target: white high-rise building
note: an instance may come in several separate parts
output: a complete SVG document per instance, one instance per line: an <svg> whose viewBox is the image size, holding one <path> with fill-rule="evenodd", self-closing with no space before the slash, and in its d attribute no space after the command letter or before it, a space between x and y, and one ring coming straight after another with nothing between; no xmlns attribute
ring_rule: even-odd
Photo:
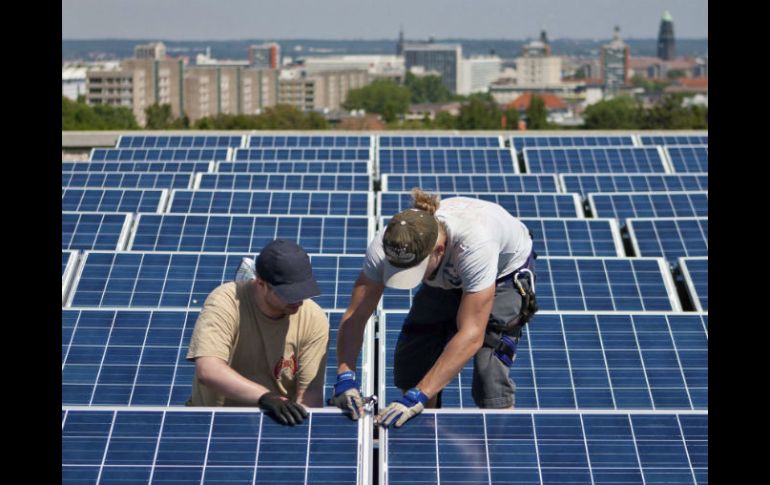
<svg viewBox="0 0 770 485"><path fill-rule="evenodd" d="M459 83L457 93L463 95L488 91L489 85L499 77L502 69L502 60L497 56L474 56L467 59L463 59L460 64L460 70Z"/></svg>

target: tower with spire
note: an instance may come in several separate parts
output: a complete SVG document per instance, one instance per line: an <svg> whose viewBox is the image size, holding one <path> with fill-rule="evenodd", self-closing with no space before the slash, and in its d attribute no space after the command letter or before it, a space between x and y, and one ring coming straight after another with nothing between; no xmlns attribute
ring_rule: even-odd
<svg viewBox="0 0 770 485"><path fill-rule="evenodd" d="M664 61L673 60L675 56L675 45L673 25L673 20L669 12L665 11L662 17L660 25L657 46L657 57Z"/></svg>
<svg viewBox="0 0 770 485"><path fill-rule="evenodd" d="M601 48L601 65L605 89L611 92L615 91L623 86L628 84L628 78L630 58L630 48L621 38L619 26L615 26L612 41Z"/></svg>
<svg viewBox="0 0 770 485"><path fill-rule="evenodd" d="M399 39L397 44L396 53L399 56L403 55L404 41L404 37L403 26L400 26L399 35Z"/></svg>

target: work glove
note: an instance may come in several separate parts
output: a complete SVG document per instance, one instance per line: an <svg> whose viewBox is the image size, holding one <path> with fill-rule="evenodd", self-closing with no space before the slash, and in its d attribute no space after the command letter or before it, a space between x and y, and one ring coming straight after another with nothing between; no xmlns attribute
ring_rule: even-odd
<svg viewBox="0 0 770 485"><path fill-rule="evenodd" d="M400 427L408 420L420 413L424 408L424 404L429 400L428 396L416 388L412 388L405 393L401 398L392 403L377 415L376 422L382 426L387 428L391 425L395 425L395 427Z"/></svg>
<svg viewBox="0 0 770 485"><path fill-rule="evenodd" d="M363 399L360 392L360 387L356 379L355 371L347 371L337 375L337 380L334 386L334 397L328 400L328 404L341 408L345 414L351 417L351 419L356 420L360 418L363 412Z"/></svg>
<svg viewBox="0 0 770 485"><path fill-rule="evenodd" d="M302 423L308 414L302 405L292 401L274 392L269 392L262 395L257 405L267 414L280 423L286 425L293 425Z"/></svg>

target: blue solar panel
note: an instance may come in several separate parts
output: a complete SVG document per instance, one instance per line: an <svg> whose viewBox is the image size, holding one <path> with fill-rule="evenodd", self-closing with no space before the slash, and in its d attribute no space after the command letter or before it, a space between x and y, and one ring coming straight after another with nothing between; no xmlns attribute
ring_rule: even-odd
<svg viewBox="0 0 770 485"><path fill-rule="evenodd" d="M554 193L559 191L555 175L505 175L499 174L479 175L436 174L412 175L387 174L382 176L382 192L389 192L408 191L415 187L419 187L426 191L437 192L490 192L513 193L519 192L540 193Z"/></svg>
<svg viewBox="0 0 770 485"><path fill-rule="evenodd" d="M279 136L265 135L253 135L248 138L247 147L254 148L287 148L291 147L302 148L367 148L372 146L372 136L351 136L329 135L316 136L298 135Z"/></svg>
<svg viewBox="0 0 770 485"><path fill-rule="evenodd" d="M62 249L93 250L91 249L120 250L124 248L130 229L132 218L131 214L103 213L62 212Z"/></svg>
<svg viewBox="0 0 770 485"><path fill-rule="evenodd" d="M135 483L224 484L324 483L355 485L359 474L361 449L372 442L359 443L359 424L335 411L312 410L304 424L292 427L280 425L256 410L226 410L154 409L132 410L109 408L95 410L63 407L62 428L62 485Z"/></svg>
<svg viewBox="0 0 770 485"><path fill-rule="evenodd" d="M521 153L524 148L533 147L549 148L552 147L597 147L634 146L633 136L629 135L610 135L606 136L586 135L578 136L511 136L511 145L515 148L516 152Z"/></svg>
<svg viewBox="0 0 770 485"><path fill-rule="evenodd" d="M657 218L680 217L708 217L708 192L703 192L641 193L617 193L605 194L599 193L589 194L588 200L594 217L610 217L622 219L633 218L645 218L652 217Z"/></svg>
<svg viewBox="0 0 770 485"><path fill-rule="evenodd" d="M379 147L384 148L483 148L487 147L492 148L500 148L504 147L502 139L496 136L414 136L399 136L381 135L379 138Z"/></svg>
<svg viewBox="0 0 770 485"><path fill-rule="evenodd" d="M108 173L98 172L62 172L62 187L118 188L134 188L149 189L156 188L161 189L190 188L193 175L189 173L150 173L112 172Z"/></svg>
<svg viewBox="0 0 770 485"><path fill-rule="evenodd" d="M171 201L168 212L173 213L247 214L268 214L321 215L374 216L374 211L372 194L365 192L260 191L246 191L200 190L176 190L171 193Z"/></svg>
<svg viewBox="0 0 770 485"><path fill-rule="evenodd" d="M704 135L670 135L640 136L641 145L708 145L708 134Z"/></svg>
<svg viewBox="0 0 770 485"><path fill-rule="evenodd" d="M69 291L69 286L74 273L78 258L79 251L68 251L62 250L62 305L66 301Z"/></svg>
<svg viewBox="0 0 770 485"><path fill-rule="evenodd" d="M202 189L237 190L307 190L350 191L369 191L371 187L370 177L366 175L340 174L212 174L203 173L199 175L199 180L195 188Z"/></svg>
<svg viewBox="0 0 770 485"><path fill-rule="evenodd" d="M697 172L708 173L708 146L688 146L684 147L678 146L668 146L664 149L667 151L674 172L681 173L693 173Z"/></svg>
<svg viewBox="0 0 770 485"><path fill-rule="evenodd" d="M176 172L180 173L209 172L213 171L214 166L214 162L114 162L62 162L62 172Z"/></svg>
<svg viewBox="0 0 770 485"><path fill-rule="evenodd" d="M618 175L587 174L573 175L563 174L559 176L565 192L578 192L585 198L589 193L636 192L666 192L689 191L708 191L708 173L687 175L681 174L652 174Z"/></svg>
<svg viewBox="0 0 770 485"><path fill-rule="evenodd" d="M514 174L519 172L513 154L510 149L501 148L493 149L379 149L379 174L395 173L400 174L406 173L414 175L419 174L474 174L499 173Z"/></svg>
<svg viewBox="0 0 770 485"><path fill-rule="evenodd" d="M340 148L324 149L264 149L250 148L248 149L237 149L232 160L235 161L303 161L317 163L322 163L328 161L368 161L372 158L370 149L344 149Z"/></svg>
<svg viewBox="0 0 770 485"><path fill-rule="evenodd" d="M199 312L194 310L86 309L62 309L62 405L117 405L140 406L146 405L175 406L183 405L191 395L195 364L186 360L189 343ZM330 332L325 373L325 396L331 397L336 376L337 366L335 347L342 311L328 312ZM365 376L372 371L361 366L363 356L359 355L357 368L361 376L362 392L367 395L372 393L370 380ZM368 337L372 342L365 347L364 353L370 352L374 340Z"/></svg>
<svg viewBox="0 0 770 485"><path fill-rule="evenodd" d="M508 194L486 193L440 193L441 198L445 199L456 196L463 196L497 203L513 215L517 217L547 217L580 218L584 217L581 200L574 194ZM380 214L390 217L412 206L412 197L409 192L378 193L378 205Z"/></svg>
<svg viewBox="0 0 770 485"><path fill-rule="evenodd" d="M82 212L89 211L114 212L162 212L168 197L168 191L164 189L92 189L62 188L62 211L78 211Z"/></svg>
<svg viewBox="0 0 770 485"><path fill-rule="evenodd" d="M697 311L708 311L708 257L688 257L679 259L679 266L683 275L688 292L693 305Z"/></svg>
<svg viewBox="0 0 770 485"><path fill-rule="evenodd" d="M137 218L136 228L127 249L139 251L252 252L256 252L276 238L295 241L310 253L341 254L365 254L373 227L372 219L365 217L302 216L244 216L200 214L196 215L142 214Z"/></svg>
<svg viewBox="0 0 770 485"><path fill-rule="evenodd" d="M159 308L199 308L212 290L224 282L232 281L243 256L253 257L253 253L188 253L156 252L85 252L81 270L73 283L73 289L65 307L136 307ZM347 309L354 282L361 270L362 256L320 255L310 255L314 275L323 294L314 299L324 310Z"/></svg>
<svg viewBox="0 0 770 485"><path fill-rule="evenodd" d="M579 219L521 218L522 222L526 225L533 237L534 249L539 256L570 256L574 257L593 256L625 256L619 230L614 219Z"/></svg>
<svg viewBox="0 0 770 485"><path fill-rule="evenodd" d="M424 411L401 428L388 429L380 438L380 451L385 454L382 474L390 485L405 484L467 483L480 484L555 484L586 485L633 484L704 485L708 483L708 414L704 412L638 413L526 413L490 410L455 413Z"/></svg>
<svg viewBox="0 0 770 485"><path fill-rule="evenodd" d="M371 162L367 161L278 161L255 161L251 162L222 162L218 163L215 171L221 173L259 173L263 175L271 173L280 174L288 173L295 174L328 174L332 175L345 174L363 174L367 175L371 173Z"/></svg>
<svg viewBox="0 0 770 485"><path fill-rule="evenodd" d="M509 375L516 385L515 408L628 409L708 409L708 315L704 313L567 313L539 312L524 329L518 344L516 358ZM401 391L393 384L393 355L406 312L397 312L384 312L380 320L380 333L385 332L385 341L381 345L380 399L388 403L401 396ZM442 390L442 408L476 408L472 396L473 360Z"/></svg>
<svg viewBox="0 0 770 485"><path fill-rule="evenodd" d="M680 306L670 272L663 258L623 258L601 257L590 258L542 257L535 262L537 278L536 286L537 298L540 310L577 311L680 311ZM383 310L410 309L412 296L417 290L398 290L386 288L382 303Z"/></svg>
<svg viewBox="0 0 770 485"><path fill-rule="evenodd" d="M131 161L212 161L229 160L230 148L197 149L177 148L158 148L140 149L118 148L96 148L92 150L90 161L122 161L126 162Z"/></svg>
<svg viewBox="0 0 770 485"><path fill-rule="evenodd" d="M238 148L243 146L244 136L195 135L191 136L187 135L183 136L176 135L172 136L144 136L122 135L117 144L117 148L224 148Z"/></svg>
<svg viewBox="0 0 770 485"><path fill-rule="evenodd" d="M657 219L627 219L627 227L636 256L665 257L670 264L674 265L679 257L694 256L708 256L708 218L661 218Z"/></svg>
<svg viewBox="0 0 770 485"><path fill-rule="evenodd" d="M668 171L662 154L658 147L624 147L619 148L527 148L523 150L525 165L527 173L667 173Z"/></svg>

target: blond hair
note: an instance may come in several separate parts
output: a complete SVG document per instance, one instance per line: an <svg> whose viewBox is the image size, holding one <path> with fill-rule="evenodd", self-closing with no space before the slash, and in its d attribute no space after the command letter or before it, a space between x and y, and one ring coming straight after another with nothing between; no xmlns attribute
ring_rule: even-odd
<svg viewBox="0 0 770 485"><path fill-rule="evenodd" d="M420 188L416 187L411 190L413 201L413 207L427 212L434 216L440 205L440 196L435 194L429 194L423 191Z"/></svg>

